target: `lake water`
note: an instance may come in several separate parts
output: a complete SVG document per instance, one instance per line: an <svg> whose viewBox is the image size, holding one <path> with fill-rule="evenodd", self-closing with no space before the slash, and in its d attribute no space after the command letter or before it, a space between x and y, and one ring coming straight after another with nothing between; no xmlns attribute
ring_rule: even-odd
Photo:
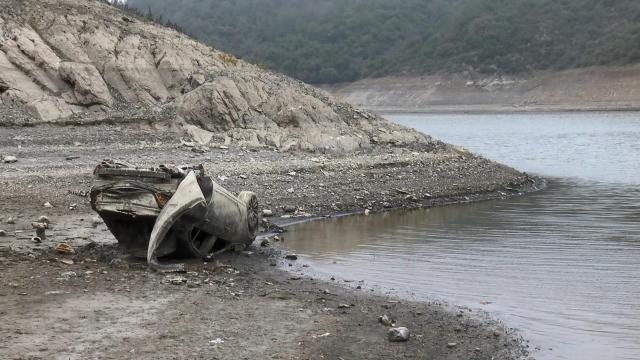
<svg viewBox="0 0 640 360"><path fill-rule="evenodd" d="M354 216L297 225L289 230L286 245L299 253L321 273L346 279L359 280L420 299L437 299L485 310L511 327L518 328L531 345L536 359L640 359L640 113L566 113L559 114L457 115L389 115L388 118L517 168L547 178L548 186L545 190L522 197L471 204L367 216Z"/></svg>

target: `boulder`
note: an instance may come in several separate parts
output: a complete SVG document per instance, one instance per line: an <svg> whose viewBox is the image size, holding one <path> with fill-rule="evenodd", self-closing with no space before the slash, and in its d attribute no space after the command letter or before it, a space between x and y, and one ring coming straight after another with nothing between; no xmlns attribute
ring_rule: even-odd
<svg viewBox="0 0 640 360"><path fill-rule="evenodd" d="M156 66L154 57L151 52L152 47L145 39L138 35L131 34L124 37L116 46L115 52L118 54L115 57L117 68L125 83L136 95L137 100L146 105L159 105L166 102L170 95Z"/></svg>
<svg viewBox="0 0 640 360"><path fill-rule="evenodd" d="M111 107L113 104L113 99L106 84L97 69L92 64L84 64L72 62L62 62L59 67L59 72L62 79L70 83L74 86L74 93L77 104L86 105L86 106L99 104Z"/></svg>
<svg viewBox="0 0 640 360"><path fill-rule="evenodd" d="M5 103L19 102L23 103L35 100L41 98L45 95L43 91L33 80L14 65L9 59L3 51L0 51L0 75L0 92Z"/></svg>
<svg viewBox="0 0 640 360"><path fill-rule="evenodd" d="M26 105L27 111L37 118L45 122L55 122L55 120L67 118L78 112L82 111L82 108L68 104L62 99L54 97L44 97L42 98L31 102Z"/></svg>

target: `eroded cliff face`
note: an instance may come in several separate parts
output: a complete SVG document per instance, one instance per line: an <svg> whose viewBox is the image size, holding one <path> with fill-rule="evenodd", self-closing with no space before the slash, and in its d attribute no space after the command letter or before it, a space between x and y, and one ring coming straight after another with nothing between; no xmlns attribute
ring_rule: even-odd
<svg viewBox="0 0 640 360"><path fill-rule="evenodd" d="M115 116L125 116L133 110L142 117L157 116L192 133L197 140L206 142L212 139L249 146L267 145L283 149L297 149L317 151L352 151L380 144L403 145L424 145L435 144L427 135L390 123L375 115L355 109L348 104L337 101L328 93L282 75L269 72L200 43L171 29L156 25L101 2L88 0L0 0L3 10L0 16L0 108L23 109L28 116L19 120L9 117L0 118L0 124L56 122L89 118L107 121Z"/></svg>

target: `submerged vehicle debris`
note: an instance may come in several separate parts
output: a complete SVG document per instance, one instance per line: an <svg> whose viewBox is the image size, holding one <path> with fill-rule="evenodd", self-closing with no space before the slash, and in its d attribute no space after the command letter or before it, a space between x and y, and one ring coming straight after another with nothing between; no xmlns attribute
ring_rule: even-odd
<svg viewBox="0 0 640 360"><path fill-rule="evenodd" d="M257 197L253 192L243 191L236 196L207 176L202 165L188 166L161 165L157 168L143 169L123 162L105 160L94 169L94 183L90 193L91 205L124 249L135 256L145 258L152 268L163 271L184 271L184 264L162 264L157 258L171 254L206 259L218 253L231 249L243 249L254 241L259 222Z"/></svg>

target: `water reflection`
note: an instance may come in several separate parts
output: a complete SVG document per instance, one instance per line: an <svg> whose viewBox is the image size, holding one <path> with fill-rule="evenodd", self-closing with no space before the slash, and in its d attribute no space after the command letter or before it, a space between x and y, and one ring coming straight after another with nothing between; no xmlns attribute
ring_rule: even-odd
<svg viewBox="0 0 640 360"><path fill-rule="evenodd" d="M640 156L640 123L635 114L615 115L613 123L606 113L599 120L607 123L588 126L597 122L590 113L585 125L572 118L559 121L553 117L527 115L527 122L518 117L519 124L504 124L504 119L492 120L488 129L479 126L472 117L460 120L466 127L443 126L441 118L420 121L424 131L436 130L436 136L462 144L477 152L489 155L515 166L532 163L544 175L562 175L551 178L547 189L524 197L466 205L378 215L340 218L298 225L289 231L286 245L309 257L319 271L354 280L361 279L419 297L439 298L455 303L484 308L512 326L522 329L525 336L543 349L535 356L540 359L640 359L640 167L637 160ZM562 149L571 148L574 143L580 151L562 153ZM491 301L488 306L479 305L482 300ZM614 149L627 149L622 154Z"/></svg>

